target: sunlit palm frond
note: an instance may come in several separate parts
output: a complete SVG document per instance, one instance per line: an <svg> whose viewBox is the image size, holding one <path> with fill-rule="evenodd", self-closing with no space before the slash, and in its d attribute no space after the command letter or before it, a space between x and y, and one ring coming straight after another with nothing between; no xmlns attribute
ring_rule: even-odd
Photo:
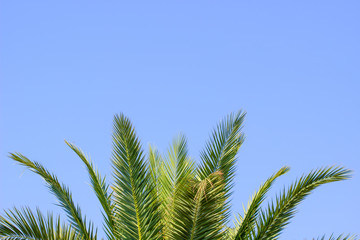
<svg viewBox="0 0 360 240"><path fill-rule="evenodd" d="M240 111L236 114L230 114L218 124L217 128L214 130L210 139L207 143L204 151L201 152L201 158L202 162L199 168L198 174L201 179L205 179L211 174L218 171L222 172L226 187L227 193L229 189L230 191L233 184L232 181L234 176L235 170L235 164L238 151L244 140L244 136L242 132L242 124L245 118L245 114Z"/></svg>
<svg viewBox="0 0 360 240"><path fill-rule="evenodd" d="M244 139L244 135L241 131L245 114L240 111L236 114L231 114L229 115L217 125L210 138L200 156L202 161L197 171L197 176L200 181L207 181L210 176L215 173L221 174L222 184L223 188L216 188L212 191L219 190L216 196L219 196L217 200L206 202L206 208L202 206L199 206L200 209L204 208L213 213L220 214L223 216L217 216L217 221L212 222L211 229L223 229L216 232L218 237L225 234L225 226L230 215L230 207L229 198L231 194L235 169L235 163L237 158L237 154ZM202 200L198 204L204 203Z"/></svg>
<svg viewBox="0 0 360 240"><path fill-rule="evenodd" d="M114 117L113 143L113 149L112 160L114 176L114 183L113 188L114 192L113 197L115 203L116 219L120 222L120 226L124 239L155 239L159 238L160 226L160 214L158 210L159 204L153 197L152 192L151 177L148 171L148 167L146 164L140 142L129 119L122 115Z"/></svg>
<svg viewBox="0 0 360 240"><path fill-rule="evenodd" d="M151 183L154 187L153 190L154 198L160 199L159 198L161 194L162 188L160 181L161 170L162 170L164 163L162 158L159 152L155 147L151 146L149 146L149 163L150 169Z"/></svg>
<svg viewBox="0 0 360 240"><path fill-rule="evenodd" d="M178 227L174 223L175 213L179 207L179 201L183 192L186 188L186 186L194 177L194 164L192 160L188 157L187 142L185 136L180 136L174 140L172 145L168 151L167 155L166 160L160 169L159 182L161 186L161 191L159 197L162 203L161 206L163 214L163 232L165 239L172 238L173 229Z"/></svg>
<svg viewBox="0 0 360 240"><path fill-rule="evenodd" d="M47 170L38 162L33 162L24 156L18 153L12 154L11 152L10 158L27 167L32 171L41 176L46 182L48 186L51 191L57 198L59 202L59 206L63 208L67 214L71 224L84 239L88 240L96 238L96 231L93 226L91 222L87 223L86 218L82 216L81 210L79 206L75 204L72 198L72 195L68 187L62 184L60 184L56 176L52 174Z"/></svg>
<svg viewBox="0 0 360 240"><path fill-rule="evenodd" d="M50 240L78 240L83 239L80 235L76 233L76 230L69 226L61 224L60 217L54 217L50 212L46 215L42 214L38 208L34 214L29 208L25 208L19 209L15 208L12 210L5 211L4 216L0 216L0 239L15 240L26 240L30 239L43 240L43 239Z"/></svg>
<svg viewBox="0 0 360 240"><path fill-rule="evenodd" d="M197 180L195 179L186 186L187 188L183 195L179 196L178 201L179 208L175 210L175 225L177 226L174 230L172 239L187 239L192 240L221 239L225 233L224 229L224 225L218 224L224 222L224 208L221 207L224 201L224 192L223 190L225 186L223 177L221 172L215 172L205 179L201 180Z"/></svg>

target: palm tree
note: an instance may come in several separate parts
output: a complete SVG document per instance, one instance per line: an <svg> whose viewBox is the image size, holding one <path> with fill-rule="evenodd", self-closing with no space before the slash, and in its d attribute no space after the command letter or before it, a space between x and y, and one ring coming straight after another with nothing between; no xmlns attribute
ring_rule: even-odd
<svg viewBox="0 0 360 240"><path fill-rule="evenodd" d="M104 229L107 239L176 240L205 240L209 239L220 240L230 239L239 240L263 240L278 239L282 231L294 215L296 206L317 187L323 184L350 178L351 171L340 167L328 167L315 170L297 180L266 206L262 206L266 195L272 185L277 178L289 171L289 167L283 167L263 183L250 200L243 215L238 215L233 228L228 226L230 211L230 198L232 191L237 153L244 140L242 129L245 113L240 112L227 116L215 129L200 156L201 162L197 167L188 154L186 138L182 136L178 137L165 155L161 155L154 147L150 147L147 156L142 149L141 144L129 119L121 114L114 117L112 162L113 174L113 182L110 186L106 180L98 171L90 159L76 146L66 141L67 145L76 153L85 165L89 175L92 187L101 205L104 221ZM97 239L97 231L92 222L83 215L79 206L73 201L71 192L68 187L60 183L56 176L47 170L42 164L30 160L20 153L11 153L10 158L23 165L43 178L52 193L56 196L59 206L64 209L69 220L65 224L57 217L50 214L45 215L39 210L34 211L28 208L7 210L0 218L0 239L79 239L90 240ZM356 239L350 236L331 236L327 239Z"/></svg>

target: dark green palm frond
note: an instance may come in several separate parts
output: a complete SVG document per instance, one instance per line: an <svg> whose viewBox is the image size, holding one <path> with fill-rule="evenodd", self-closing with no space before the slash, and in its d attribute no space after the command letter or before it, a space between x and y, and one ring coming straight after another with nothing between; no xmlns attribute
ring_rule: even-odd
<svg viewBox="0 0 360 240"><path fill-rule="evenodd" d="M201 180L194 180L187 185L187 191L184 192L185 194L179 197L178 207L175 212L175 225L173 239L182 240L184 239L193 240L221 239L225 233L224 228L225 226L218 223L224 223L224 211L228 210L222 207L224 200L224 192L223 190L225 186L222 172L215 172L205 179Z"/></svg>
<svg viewBox="0 0 360 240"><path fill-rule="evenodd" d="M187 142L185 137L181 135L176 139L174 140L172 145L168 151L168 154L165 162L160 170L160 176L159 181L161 185L161 190L159 198L160 198L162 203L161 207L163 211L163 231L165 239L171 238L172 229L178 227L174 225L174 214L176 210L179 206L177 206L178 201L180 198L180 196L186 188L186 184L194 178L194 165L193 161L189 159L187 147Z"/></svg>
<svg viewBox="0 0 360 240"><path fill-rule="evenodd" d="M270 240L278 239L279 236L284 227L288 224L290 220L294 215L296 211L296 206L317 187L323 184L342 180L349 179L351 171L340 167L330 167L312 171L307 175L302 177L297 181L291 185L287 191L284 190L276 199L276 201L269 204L268 208L259 215L258 227L252 238L255 240Z"/></svg>
<svg viewBox="0 0 360 240"><path fill-rule="evenodd" d="M228 200L231 194L235 169L235 165L237 154L242 143L243 143L244 137L243 133L241 132L242 124L244 120L245 114L240 111L236 114L229 114L224 120L220 122L207 143L205 149L201 154L201 159L202 161L198 169L197 175L201 181L207 179L212 174L216 172L221 173L224 188L218 188L216 189L223 191L218 193L219 199L217 199L216 204L210 207L211 201L207 203L207 209L211 209L212 212L222 213L224 215L219 218L216 224L219 225L215 229L224 228L223 230L225 233L225 226L228 221L230 213L230 204ZM217 201L223 201L222 205Z"/></svg>
<svg viewBox="0 0 360 240"><path fill-rule="evenodd" d="M325 235L321 237L319 237L315 240L355 240L358 238L356 236L352 235L353 236L348 235L344 235L342 234L338 236L337 237L332 234L331 236L327 238ZM314 240L316 239L312 239Z"/></svg>
<svg viewBox="0 0 360 240"><path fill-rule="evenodd" d="M266 180L264 184L260 186L259 190L255 193L251 200L249 201L247 209L244 214L244 217L237 221L238 223L236 229L238 230L234 239L239 240L245 240L249 239L251 231L255 228L258 215L261 209L260 206L264 200L267 193L271 187L275 179L289 171L289 167L283 167L276 173Z"/></svg>
<svg viewBox="0 0 360 240"><path fill-rule="evenodd" d="M104 223L105 232L109 240L110 239L119 239L120 237L117 231L116 222L114 218L114 207L111 201L111 194L108 193L109 187L106 181L105 177L101 177L99 171L95 168L93 164L78 147L66 141L65 142L79 157L83 161L86 166L90 179L92 187L103 209L102 213L104 217L105 222Z"/></svg>
<svg viewBox="0 0 360 240"><path fill-rule="evenodd" d="M27 167L32 171L41 176L46 182L48 186L51 191L57 198L59 202L59 206L63 208L67 214L71 223L71 224L84 239L88 240L96 238L96 232L93 227L92 223L87 223L85 216L83 219L80 207L75 204L72 199L72 195L70 191L66 185L60 184L56 176L52 174L47 170L38 162L33 162L24 156L18 153L12 154L11 152L10 158Z"/></svg>
<svg viewBox="0 0 360 240"><path fill-rule="evenodd" d="M151 183L151 177L148 171L148 167L146 164L140 142L129 119L122 114L120 116L116 115L114 119L113 142L113 148L112 161L114 174L113 197L115 204L116 218L120 223L124 239L157 239L160 231L160 214L158 210L159 205L153 197L153 187Z"/></svg>
<svg viewBox="0 0 360 240"><path fill-rule="evenodd" d="M220 122L215 130L214 130L210 140L207 143L205 149L201 154L201 158L202 162L199 168L198 174L200 179L204 179L214 172L221 171L223 174L227 190L231 190L235 169L235 163L237 154L240 147L244 140L244 136L241 131L243 122L246 114L240 111L236 114L231 114L227 116L224 120Z"/></svg>
<svg viewBox="0 0 360 240"><path fill-rule="evenodd" d="M20 210L16 208L12 210L5 211L5 216L0 216L0 239L15 240L26 240L30 239L43 240L78 240L83 239L76 232L72 227L61 224L60 217L54 217L50 212L45 216L41 213L39 209L34 213L28 208L24 208Z"/></svg>

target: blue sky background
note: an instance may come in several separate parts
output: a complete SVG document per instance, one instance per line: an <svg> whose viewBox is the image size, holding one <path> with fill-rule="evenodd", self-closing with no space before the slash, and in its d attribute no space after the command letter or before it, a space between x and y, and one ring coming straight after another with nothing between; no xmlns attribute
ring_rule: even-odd
<svg viewBox="0 0 360 240"><path fill-rule="evenodd" d="M130 1L33 1L1 1L0 11L1 35L1 79L0 206L2 211L13 206L38 206L44 211L62 212L53 204L57 201L49 192L40 178L7 158L8 152L20 152L32 159L42 163L72 189L74 199L82 206L84 213L101 228L101 216L98 203L90 187L86 172L78 157L63 143L64 138L75 143L90 155L100 170L110 178L111 131L113 114L123 112L132 119L145 149L152 143L164 152L173 138L181 132L187 136L192 157L197 158L212 129L226 114L242 109L248 112L244 129L247 139L240 150L232 212L240 212L252 194L263 181L282 166L287 165L293 169L278 181L269 196L274 196L284 185L288 185L303 173L322 166L339 165L355 170L353 179L320 187L300 205L298 213L284 232L281 239L307 239L327 233L360 233L360 162L360 30L360 1L352 1Z"/></svg>

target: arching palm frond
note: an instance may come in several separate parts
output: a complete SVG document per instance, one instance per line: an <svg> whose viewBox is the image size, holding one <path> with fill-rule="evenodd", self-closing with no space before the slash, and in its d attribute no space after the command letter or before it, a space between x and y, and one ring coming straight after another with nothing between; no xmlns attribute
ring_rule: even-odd
<svg viewBox="0 0 360 240"><path fill-rule="evenodd" d="M276 179L277 178L282 175L289 171L289 167L283 167L276 173L265 181L265 182L254 195L250 201L244 215L241 219L241 221L237 220L238 223L236 227L236 234L234 238L236 240L243 240L250 239L251 233L256 227L256 221L259 214L261 210L260 205L264 201L266 194L269 190Z"/></svg>
<svg viewBox="0 0 360 240"><path fill-rule="evenodd" d="M285 189L276 199L276 201L270 204L265 211L263 211L259 217L258 225L255 235L250 239L257 240L269 240L278 239L279 236L284 227L288 224L290 219L294 216L297 205L316 188L323 184L349 179L351 171L340 167L330 167L316 170L311 172L307 175L302 177L297 181L291 185L287 191Z"/></svg>
<svg viewBox="0 0 360 240"><path fill-rule="evenodd" d="M74 203L71 192L66 185L60 184L56 176L52 174L47 170L38 162L33 162L24 156L18 153L14 154L10 153L10 158L23 165L27 167L32 171L41 176L46 182L50 190L57 198L59 202L59 206L63 208L67 214L71 224L82 237L86 240L96 239L96 229L95 231L92 222L87 223L86 218L82 216L81 210L79 206Z"/></svg>
<svg viewBox="0 0 360 240"><path fill-rule="evenodd" d="M104 217L104 226L105 232L109 240L110 239L119 239L120 235L117 229L118 229L115 219L114 210L114 206L111 200L111 194L108 193L109 187L104 176L102 178L98 170L96 170L93 164L78 147L66 141L64 142L76 153L86 166L90 179L92 187L103 209L102 213Z"/></svg>
<svg viewBox="0 0 360 240"><path fill-rule="evenodd" d="M54 240L78 240L83 239L80 235L76 233L76 230L69 226L61 224L60 217L54 217L50 212L46 215L42 214L39 209L34 213L28 208L24 208L20 210L16 208L12 210L5 211L5 216L0 216L0 239L15 240L41 239Z"/></svg>

